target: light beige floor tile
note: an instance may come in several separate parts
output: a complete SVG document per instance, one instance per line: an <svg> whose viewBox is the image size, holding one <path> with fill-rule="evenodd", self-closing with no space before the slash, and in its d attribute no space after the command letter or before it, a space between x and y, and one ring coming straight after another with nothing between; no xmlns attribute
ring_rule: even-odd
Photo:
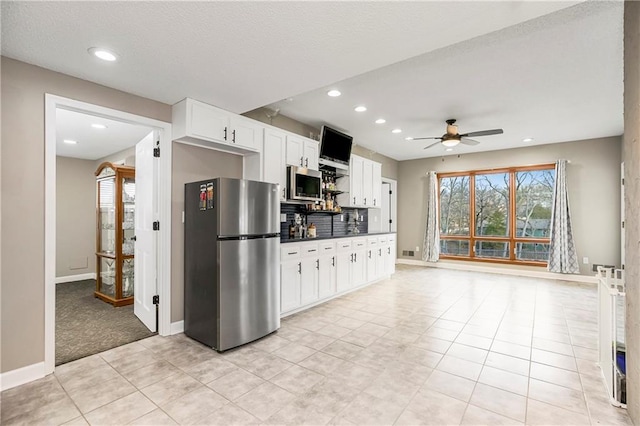
<svg viewBox="0 0 640 426"><path fill-rule="evenodd" d="M338 339L350 333L352 329L344 327L334 324L330 324L316 331L316 333L320 334L336 339Z"/></svg>
<svg viewBox="0 0 640 426"><path fill-rule="evenodd" d="M342 383L335 379L328 378L315 386L307 392L300 398L304 403L318 408L329 414L336 416L358 395L358 389L350 387Z"/></svg>
<svg viewBox="0 0 640 426"><path fill-rule="evenodd" d="M296 343L290 343L290 344L280 349L276 350L273 354L288 361L293 363L297 363L316 353L316 350Z"/></svg>
<svg viewBox="0 0 640 426"><path fill-rule="evenodd" d="M314 371L322 375L328 375L339 368L347 362L337 357L323 353L319 352L307 358L298 364L301 366Z"/></svg>
<svg viewBox="0 0 640 426"><path fill-rule="evenodd" d="M56 372L55 374L64 389L69 392L78 389L87 388L98 382L106 381L117 378L121 375L105 361L101 360L94 366L87 365L87 368L82 368L70 370L63 373Z"/></svg>
<svg viewBox="0 0 640 426"><path fill-rule="evenodd" d="M297 341L301 338L310 333L310 331L300 328L293 326L287 325L284 319L281 324L281 328L277 330L278 331L274 334L280 337L293 342Z"/></svg>
<svg viewBox="0 0 640 426"><path fill-rule="evenodd" d="M40 409L40 407L59 402L69 398L58 381L55 375L50 375L29 383L4 391L0 395L1 401L0 419L3 424L14 417L28 414L34 410ZM79 416L79 414L68 419Z"/></svg>
<svg viewBox="0 0 640 426"><path fill-rule="evenodd" d="M530 362L527 360L493 352L489 352L486 360L485 365L525 376L529 376Z"/></svg>
<svg viewBox="0 0 640 426"><path fill-rule="evenodd" d="M67 422L62 424L61 426L89 426L89 424L83 416L80 416Z"/></svg>
<svg viewBox="0 0 640 426"><path fill-rule="evenodd" d="M564 355L537 349L533 348L532 351L531 361L552 366L572 371L577 371L576 361L574 357Z"/></svg>
<svg viewBox="0 0 640 426"><path fill-rule="evenodd" d="M139 344L135 347L137 351L131 354L124 352L116 352L117 356L110 356L107 362L117 371L122 374L145 367L158 360L159 355ZM118 349L121 348L116 348L111 351ZM141 350L137 350L137 348L141 348Z"/></svg>
<svg viewBox="0 0 640 426"><path fill-rule="evenodd" d="M515 426L524 425L524 423L498 414L490 411L470 404L467 408L461 423L461 425L477 426L480 425L494 425Z"/></svg>
<svg viewBox="0 0 640 426"><path fill-rule="evenodd" d="M140 369L127 372L122 374L129 382L139 389L146 387L174 374L178 373L180 370L165 360L157 360Z"/></svg>
<svg viewBox="0 0 640 426"><path fill-rule="evenodd" d="M436 425L446 425L459 424L467 407L467 403L432 390L424 389L418 392L396 423L399 425L413 425L417 424Z"/></svg>
<svg viewBox="0 0 640 426"><path fill-rule="evenodd" d="M109 363L113 360L124 357L133 356L144 352L149 350L143 345L139 342L135 342L127 344L99 353L99 356Z"/></svg>
<svg viewBox="0 0 640 426"><path fill-rule="evenodd" d="M316 333L309 333L303 337L298 340L297 343L311 348L316 350L320 350L327 346L337 339Z"/></svg>
<svg viewBox="0 0 640 426"><path fill-rule="evenodd" d="M264 380L259 377L241 369L238 369L209 383L207 386L226 398L233 401L248 392L264 383Z"/></svg>
<svg viewBox="0 0 640 426"><path fill-rule="evenodd" d="M407 379L389 372L384 372L379 376L368 386L364 390L364 392L381 399L389 401L401 406L406 406L420 388L420 385Z"/></svg>
<svg viewBox="0 0 640 426"><path fill-rule="evenodd" d="M349 362L346 362L331 373L328 377L336 380L350 387L362 390L373 382L381 373L381 371L377 369L373 369Z"/></svg>
<svg viewBox="0 0 640 426"><path fill-rule="evenodd" d="M552 405L532 399L528 399L527 415L526 422L529 425L538 425L542 426L551 425L565 425L569 426L578 425L590 425L589 417L585 414L576 413L575 411L571 411Z"/></svg>
<svg viewBox="0 0 640 426"><path fill-rule="evenodd" d="M177 424L170 416L160 409L158 408L128 424L139 426L172 426Z"/></svg>
<svg viewBox="0 0 640 426"><path fill-rule="evenodd" d="M200 425L220 426L241 425L257 425L261 424L261 421L246 411L232 403L230 403L217 410L212 414L199 420Z"/></svg>
<svg viewBox="0 0 640 426"><path fill-rule="evenodd" d="M372 323L366 323L357 329L361 331L374 336L380 337L387 333L390 329L391 328L380 325Z"/></svg>
<svg viewBox="0 0 640 426"><path fill-rule="evenodd" d="M586 414L587 410L584 398L582 392L571 389L561 386L537 380L538 379L531 379L529 389L529 398L544 402L572 411L582 414Z"/></svg>
<svg viewBox="0 0 640 426"><path fill-rule="evenodd" d="M476 382L468 379L437 370L432 373L423 386L423 389L429 389L466 402L469 401L476 384Z"/></svg>
<svg viewBox="0 0 640 426"><path fill-rule="evenodd" d="M364 321L353 318L347 317L343 317L341 318L335 322L335 325L346 328L351 329L357 329L361 327L367 323Z"/></svg>
<svg viewBox="0 0 640 426"><path fill-rule="evenodd" d="M360 393L344 410L341 414L342 417L353 423L363 425L390 425L394 423L404 408L390 401L381 399L366 393Z"/></svg>
<svg viewBox="0 0 640 426"><path fill-rule="evenodd" d="M167 403L161 405L161 408L179 424L198 424L200 420L206 417L224 405L229 401L207 387L201 387Z"/></svg>
<svg viewBox="0 0 640 426"><path fill-rule="evenodd" d="M14 414L8 419L4 411L7 404L3 398L2 405L2 425L29 425L52 424L61 424L76 418L81 415L80 413L70 398L63 392L59 395L57 391L55 398L40 398L34 399L35 404L25 404L33 408L26 410L24 406L17 410L11 406L10 413Z"/></svg>
<svg viewBox="0 0 640 426"><path fill-rule="evenodd" d="M341 340L337 340L329 345L322 349L322 352L326 353L345 360L350 360L360 352L363 350L363 347L350 343Z"/></svg>
<svg viewBox="0 0 640 426"><path fill-rule="evenodd" d="M213 358L198 364L196 364L184 369L183 371L200 382L206 384L239 368L231 363L220 358Z"/></svg>
<svg viewBox="0 0 640 426"><path fill-rule="evenodd" d="M226 351L219 356L223 359L234 364L243 363L249 363L255 359L265 354L265 352L258 349L250 345L247 345L237 348Z"/></svg>
<svg viewBox="0 0 640 426"><path fill-rule="evenodd" d="M427 336L440 339L445 340L452 342L454 341L459 333L460 332L441 328L435 326L430 327L424 334Z"/></svg>
<svg viewBox="0 0 640 426"><path fill-rule="evenodd" d="M263 354L249 362L236 362L237 365L249 372L266 380L267 380L291 367L293 364L275 355L264 353Z"/></svg>
<svg viewBox="0 0 640 426"><path fill-rule="evenodd" d="M442 359L443 355L439 353L419 348L410 344L396 359L403 362L412 363L422 365L430 368L434 368L438 363Z"/></svg>
<svg viewBox="0 0 640 426"><path fill-rule="evenodd" d="M270 380L271 382L288 391L295 394L302 394L308 391L318 383L324 380L324 376L315 372L299 366L295 365L290 368L277 375Z"/></svg>
<svg viewBox="0 0 640 426"><path fill-rule="evenodd" d="M368 333L361 328L353 330L347 334L341 337L341 340L361 347L368 347L379 339L378 335Z"/></svg>
<svg viewBox="0 0 640 426"><path fill-rule="evenodd" d="M381 338L391 340L401 343L406 344L410 344L415 342L420 336L420 334L404 329L400 327L394 327L386 334Z"/></svg>
<svg viewBox="0 0 640 426"><path fill-rule="evenodd" d="M446 355L445 355L435 369L442 371L472 380L477 381L482 369L482 364L479 364Z"/></svg>
<svg viewBox="0 0 640 426"><path fill-rule="evenodd" d="M524 376L491 367L485 365L479 377L478 382L511 392L524 396L527 396L528 388L528 378Z"/></svg>
<svg viewBox="0 0 640 426"><path fill-rule="evenodd" d="M87 388L74 388L67 393L82 413L86 413L123 397L135 392L136 388L129 383L125 378L119 376L115 378L104 382L98 382Z"/></svg>
<svg viewBox="0 0 640 426"><path fill-rule="evenodd" d="M428 378L434 370L431 368L420 365L397 361L393 361L385 368L384 373L389 373L400 379L404 379L413 384L418 385L422 385Z"/></svg>
<svg viewBox="0 0 640 426"><path fill-rule="evenodd" d="M605 393L599 393L596 395L592 395L589 393L585 393L585 395L590 416L593 424L634 426L626 409L615 407L611 404Z"/></svg>
<svg viewBox="0 0 640 426"><path fill-rule="evenodd" d="M263 421L266 420L285 406L292 402L296 398L293 394L269 382L266 382L240 397L235 402L238 406Z"/></svg>
<svg viewBox="0 0 640 426"><path fill-rule="evenodd" d="M477 323L472 323L472 319L462 330L462 334L472 335L474 336L486 338L492 340L495 335L497 331L497 325L489 324L485 325L481 325Z"/></svg>
<svg viewBox="0 0 640 426"><path fill-rule="evenodd" d="M351 318L357 319L362 321L369 322L377 318L377 316L373 314L366 312L355 310L348 310L350 311L344 313L344 316Z"/></svg>
<svg viewBox="0 0 640 426"><path fill-rule="evenodd" d="M271 334L257 341L251 343L252 347L271 353L288 345L290 341L286 339L275 334Z"/></svg>
<svg viewBox="0 0 640 426"><path fill-rule="evenodd" d="M449 348L451 346L452 342L428 336L429 335L422 335L413 345L418 347L424 349L434 352L445 354Z"/></svg>
<svg viewBox="0 0 640 426"><path fill-rule="evenodd" d="M597 350L578 346L574 346L573 349L576 359L582 359L592 361L597 361L598 359L598 354Z"/></svg>
<svg viewBox="0 0 640 426"><path fill-rule="evenodd" d="M531 359L531 348L527 346L520 345L501 341L495 340L491 347L491 351L511 356L528 360Z"/></svg>
<svg viewBox="0 0 640 426"><path fill-rule="evenodd" d="M334 416L318 408L308 404L303 400L294 400L269 418L265 423L267 425L286 425L295 426L302 425L319 426L328 424Z"/></svg>
<svg viewBox="0 0 640 426"><path fill-rule="evenodd" d="M120 425L128 423L156 409L156 405L154 404L140 392L136 392L99 408L85 415L86 420L92 425Z"/></svg>
<svg viewBox="0 0 640 426"><path fill-rule="evenodd" d="M500 331L495 335L495 340L500 341L516 344L524 346L531 346L532 338L530 334L522 334L512 333L505 331Z"/></svg>
<svg viewBox="0 0 640 426"><path fill-rule="evenodd" d="M148 398L156 404L159 405L166 403L200 387L204 387L201 383L184 373L179 372L140 390Z"/></svg>
<svg viewBox="0 0 640 426"><path fill-rule="evenodd" d="M476 347L473 347L454 342L451 346L447 352L447 355L473 362L481 364L485 362L488 352L487 350L480 349Z"/></svg>
<svg viewBox="0 0 640 426"><path fill-rule="evenodd" d="M547 327L540 328L537 325L534 329L534 338L540 338L565 344L571 344L572 342L569 334L555 331Z"/></svg>
<svg viewBox="0 0 640 426"><path fill-rule="evenodd" d="M579 375L578 373L546 365L533 362L531 365L530 377L543 381L555 384L573 389L582 392L582 386Z"/></svg>
<svg viewBox="0 0 640 426"><path fill-rule="evenodd" d="M484 384L478 383L475 388L470 401L471 404L502 415L521 422L525 422L526 406L526 397L509 392L490 386Z"/></svg>
<svg viewBox="0 0 640 426"><path fill-rule="evenodd" d="M534 337L533 340L532 347L543 350L569 356L574 356L573 350L571 344L562 343L552 340L545 339L537 337Z"/></svg>
<svg viewBox="0 0 640 426"><path fill-rule="evenodd" d="M478 348L482 350L487 350L491 347L492 339L462 332L457 337L455 341L456 343L464 345L471 347Z"/></svg>

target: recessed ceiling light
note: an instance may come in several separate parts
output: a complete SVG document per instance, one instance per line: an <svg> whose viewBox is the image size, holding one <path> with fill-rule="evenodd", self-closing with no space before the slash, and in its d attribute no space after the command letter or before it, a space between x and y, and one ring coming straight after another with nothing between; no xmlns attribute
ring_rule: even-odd
<svg viewBox="0 0 640 426"><path fill-rule="evenodd" d="M353 109L357 112L363 112L367 110L368 109L364 106L358 106Z"/></svg>
<svg viewBox="0 0 640 426"><path fill-rule="evenodd" d="M327 92L327 95L331 97L337 97L341 95L341 92L337 90L334 89Z"/></svg>
<svg viewBox="0 0 640 426"><path fill-rule="evenodd" d="M376 122L374 123L378 124L382 124L386 123L386 120L382 118L380 118L374 121Z"/></svg>
<svg viewBox="0 0 640 426"><path fill-rule="evenodd" d="M401 129L397 128L395 129L394 130L393 128L392 133L401 133L402 131Z"/></svg>
<svg viewBox="0 0 640 426"><path fill-rule="evenodd" d="M95 123L97 124L92 124L91 127L98 129L106 129L107 127L106 125Z"/></svg>
<svg viewBox="0 0 640 426"><path fill-rule="evenodd" d="M404 139L408 141L413 140L413 137L407 137Z"/></svg>
<svg viewBox="0 0 640 426"><path fill-rule="evenodd" d="M89 49L88 48L88 52L93 55L105 61L112 62L117 60L118 56L114 53L106 49L94 47L93 47Z"/></svg>
<svg viewBox="0 0 640 426"><path fill-rule="evenodd" d="M453 148L446 148L447 153L448 152L453 151Z"/></svg>
<svg viewBox="0 0 640 426"><path fill-rule="evenodd" d="M64 143L73 145L77 144L77 141L68 139L64 139L63 141Z"/></svg>
<svg viewBox="0 0 640 426"><path fill-rule="evenodd" d="M530 142L531 142L535 139L531 138L525 138L521 141L527 143Z"/></svg>

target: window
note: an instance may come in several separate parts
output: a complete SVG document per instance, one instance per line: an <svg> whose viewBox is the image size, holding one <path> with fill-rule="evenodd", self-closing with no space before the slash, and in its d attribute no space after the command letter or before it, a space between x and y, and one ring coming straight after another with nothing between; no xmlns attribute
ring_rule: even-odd
<svg viewBox="0 0 640 426"><path fill-rule="evenodd" d="M554 164L494 170L439 174L439 192L441 257L511 263L547 265L549 251L549 233L555 174Z"/></svg>

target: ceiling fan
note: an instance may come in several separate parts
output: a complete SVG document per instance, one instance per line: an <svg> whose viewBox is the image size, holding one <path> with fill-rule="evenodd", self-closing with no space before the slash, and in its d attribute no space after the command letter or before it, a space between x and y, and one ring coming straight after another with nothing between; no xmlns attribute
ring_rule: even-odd
<svg viewBox="0 0 640 426"><path fill-rule="evenodd" d="M469 138L473 137L503 134L503 129L497 129L478 131L462 134L458 134L458 126L455 124L457 119L446 119L447 126L445 135L437 137L432 137L414 138L411 140L419 140L438 139L439 141L425 147L424 149L430 148L436 145L441 144L447 147L454 147L460 143L473 146L479 144L479 142Z"/></svg>

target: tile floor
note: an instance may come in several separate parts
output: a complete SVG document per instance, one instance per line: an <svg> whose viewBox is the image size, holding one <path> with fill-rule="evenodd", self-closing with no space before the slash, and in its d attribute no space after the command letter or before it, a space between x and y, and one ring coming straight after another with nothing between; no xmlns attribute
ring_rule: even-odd
<svg viewBox="0 0 640 426"><path fill-rule="evenodd" d="M283 320L279 332L246 346L220 355L182 335L167 337L156 336L58 367L54 375L1 393L1 424L125 424L148 425L183 424L221 425L244 424L358 424L437 425L522 424L538 425L559 424L631 424L625 410L613 408L608 402L596 363L597 333L596 287L545 280L400 266L394 277Z"/></svg>

